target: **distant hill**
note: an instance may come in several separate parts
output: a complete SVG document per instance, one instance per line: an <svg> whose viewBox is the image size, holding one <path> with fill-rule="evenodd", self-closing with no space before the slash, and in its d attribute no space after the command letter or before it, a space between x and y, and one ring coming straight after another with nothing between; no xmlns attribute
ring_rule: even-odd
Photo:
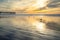
<svg viewBox="0 0 60 40"><path fill-rule="evenodd" d="M6 15L17 14L15 12L0 12L0 15Z"/></svg>

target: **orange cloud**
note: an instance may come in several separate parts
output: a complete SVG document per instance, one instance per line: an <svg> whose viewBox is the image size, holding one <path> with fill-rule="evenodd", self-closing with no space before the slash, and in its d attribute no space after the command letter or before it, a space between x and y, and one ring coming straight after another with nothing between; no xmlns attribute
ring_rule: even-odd
<svg viewBox="0 0 60 40"><path fill-rule="evenodd" d="M60 8L50 8L41 10L32 11L30 10L26 12L30 13L40 13L51 14L60 14Z"/></svg>

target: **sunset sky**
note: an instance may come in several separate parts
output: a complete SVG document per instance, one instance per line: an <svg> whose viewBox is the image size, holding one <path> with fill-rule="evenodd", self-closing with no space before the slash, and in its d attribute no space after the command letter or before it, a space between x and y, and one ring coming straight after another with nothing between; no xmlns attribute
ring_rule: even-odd
<svg viewBox="0 0 60 40"><path fill-rule="evenodd" d="M60 0L0 0L0 11L13 11L11 10L15 11L19 11L17 12L23 11L21 12L26 12L31 13L29 12L34 12L47 13L60 13Z"/></svg>
<svg viewBox="0 0 60 40"><path fill-rule="evenodd" d="M60 0L0 0L0 40L60 40Z"/></svg>

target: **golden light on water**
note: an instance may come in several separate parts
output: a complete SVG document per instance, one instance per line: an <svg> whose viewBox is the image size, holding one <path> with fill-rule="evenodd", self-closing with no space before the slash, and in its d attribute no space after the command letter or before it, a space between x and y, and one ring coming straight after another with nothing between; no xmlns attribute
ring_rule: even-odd
<svg viewBox="0 0 60 40"><path fill-rule="evenodd" d="M32 24L35 26L36 26L36 28L39 32L44 33L46 30L46 24L42 22L36 22Z"/></svg>

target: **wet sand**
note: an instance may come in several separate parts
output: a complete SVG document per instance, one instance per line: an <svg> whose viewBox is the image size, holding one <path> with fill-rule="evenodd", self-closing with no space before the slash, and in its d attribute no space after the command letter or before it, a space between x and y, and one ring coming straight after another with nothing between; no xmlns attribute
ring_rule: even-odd
<svg viewBox="0 0 60 40"><path fill-rule="evenodd" d="M34 27L29 21L30 21L32 20L27 20L31 17L26 17L22 16L24 17L20 16L14 16L16 17L11 17L7 18L9 17L5 18L0 18L0 40L60 40L60 17L58 16L59 17L51 16L44 16L43 19L44 20L47 22L45 24L46 28L46 29L42 31L41 29L37 29L35 25ZM38 19L37 21L39 21ZM33 18L34 20L34 17ZM43 22L42 21L42 23L43 23Z"/></svg>

